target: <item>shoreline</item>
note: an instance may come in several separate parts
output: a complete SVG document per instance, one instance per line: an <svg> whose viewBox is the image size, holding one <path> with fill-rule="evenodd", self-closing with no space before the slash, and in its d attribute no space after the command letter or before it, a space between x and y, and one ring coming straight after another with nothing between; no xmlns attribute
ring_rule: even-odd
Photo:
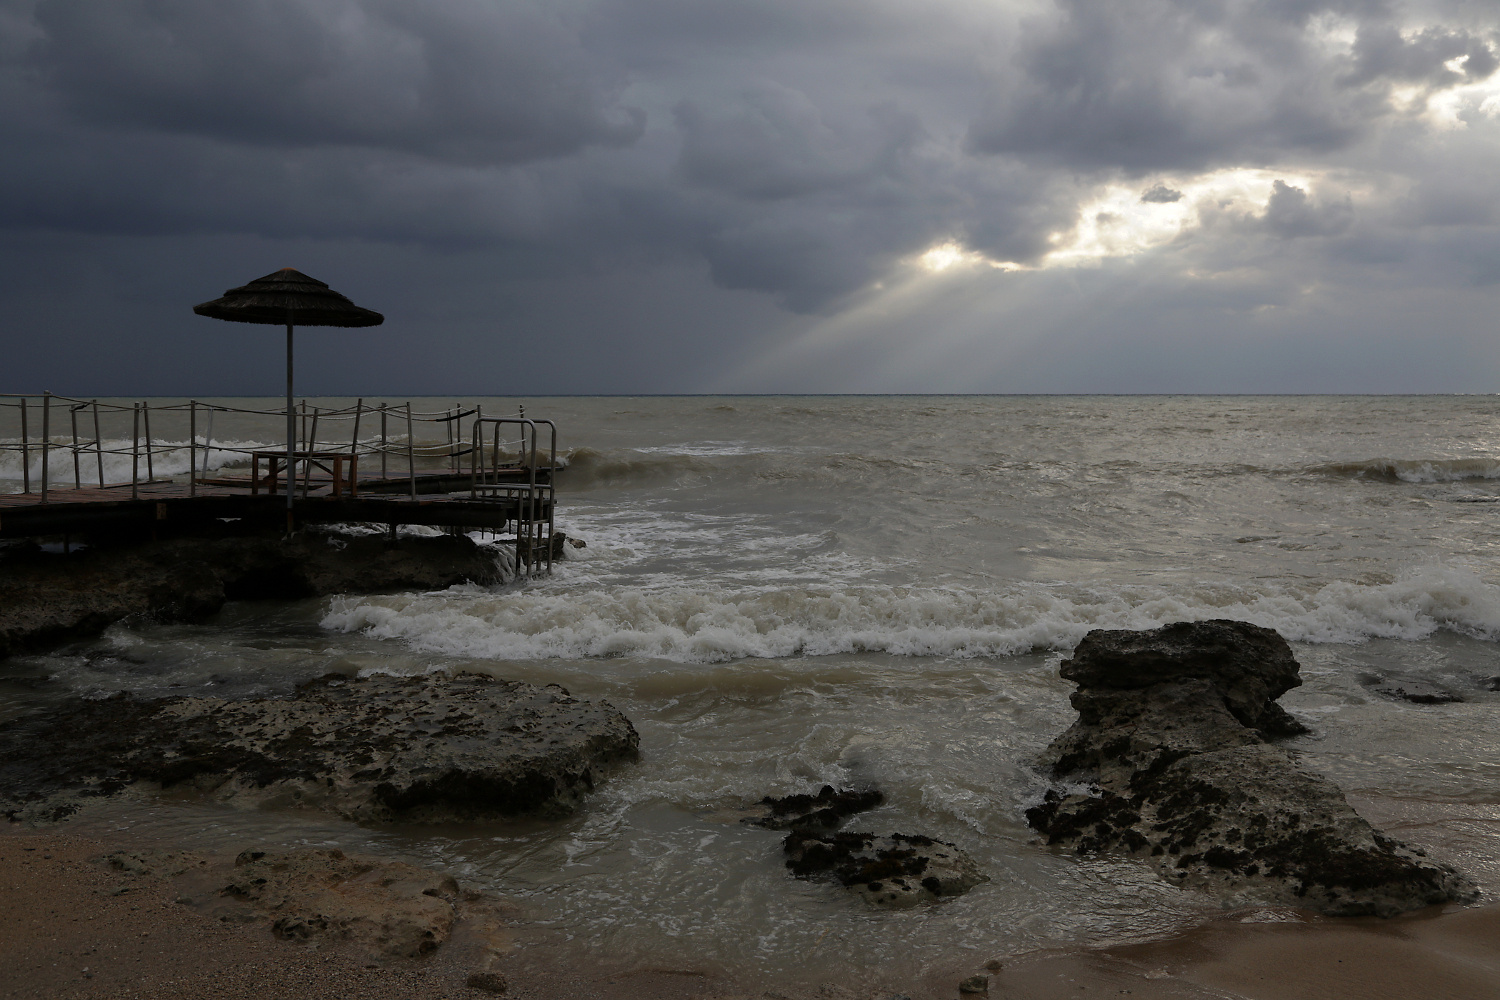
<svg viewBox="0 0 1500 1000"><path fill-rule="evenodd" d="M502 973L506 996L532 1000L590 997L609 1000L782 997L786 1000L886 1000L898 993L920 1000L953 1000L969 969L876 988L826 982L815 968L788 971L786 982L771 990L696 970L641 963L633 969L601 956L522 953L461 925L450 942L424 958L373 963L343 947L314 950L272 937L268 923L225 920L185 902L179 886L162 877L137 877L122 889L122 876L97 860L131 842L71 833L61 826L43 830L13 827L0 831L0 965L7 973L0 997L285 998L479 998L496 993L466 985L469 975L482 966ZM1488 1000L1500 995L1500 904L1434 907L1398 918L1331 918L1274 907L1228 912L1184 933L1149 943L1038 952L1012 959L990 974L989 1000L1028 1000L1129 994L1133 1000L1240 997L1246 1000L1313 1000L1319 998Z"/></svg>

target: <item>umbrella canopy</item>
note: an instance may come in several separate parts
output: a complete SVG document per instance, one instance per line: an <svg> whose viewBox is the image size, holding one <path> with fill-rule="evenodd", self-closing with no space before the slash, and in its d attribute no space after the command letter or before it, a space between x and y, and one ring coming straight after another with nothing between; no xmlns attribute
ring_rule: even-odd
<svg viewBox="0 0 1500 1000"><path fill-rule="evenodd" d="M286 458L284 473L288 534L293 530L293 497L297 458L293 390L293 330L295 326L367 327L381 324L384 318L381 314L355 305L346 297L330 289L328 285L291 268L284 268L239 287L228 290L221 298L195 306L193 311L199 315L225 320L285 326L287 363L286 411L287 431ZM313 456L305 453L302 457L310 461Z"/></svg>
<svg viewBox="0 0 1500 1000"><path fill-rule="evenodd" d="M230 290L221 298L195 306L193 311L197 314L224 320L277 325L306 326L365 327L380 325L384 318L381 314L358 306L326 284L291 268L285 268Z"/></svg>

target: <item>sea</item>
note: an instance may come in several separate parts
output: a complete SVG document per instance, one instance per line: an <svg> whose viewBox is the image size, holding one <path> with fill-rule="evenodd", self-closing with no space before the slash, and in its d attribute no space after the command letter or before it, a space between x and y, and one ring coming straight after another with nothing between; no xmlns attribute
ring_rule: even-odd
<svg viewBox="0 0 1500 1000"><path fill-rule="evenodd" d="M612 768L573 818L435 826L359 826L316 813L238 809L179 793L126 795L71 819L74 830L211 852L332 845L404 858L511 901L514 961L678 969L769 983L800 977L897 984L1052 948L1074 949L1166 938L1225 915L1225 900L1170 886L1137 859L1069 856L1040 844L1023 819L1048 784L1035 758L1075 718L1057 665L1090 629L1143 629L1183 620L1234 618L1277 629L1294 647L1304 683L1281 700L1312 731L1287 743L1307 768L1329 776L1372 823L1466 872L1493 902L1500 884L1500 397L1493 396L642 396L414 400L416 409L439 410L459 402L552 419L559 429L558 528L581 543L549 575L497 585L284 602L234 602L206 624L118 624L98 639L0 663L0 719L81 694L276 696L329 671L413 675L470 670L563 687L622 709L641 733L640 761ZM850 829L929 835L959 845L989 877L964 896L901 911L875 911L835 886L791 878L777 833L740 822L762 796L815 791L824 785L880 789L885 805L850 821ZM214 434L237 447L277 445L277 418L224 419ZM1372 690L1391 679L1445 689L1460 700L1416 705ZM15 452L0 454L0 489L20 489ZM1234 918L1289 920L1273 908ZM212 460L226 469L243 460L226 450Z"/></svg>

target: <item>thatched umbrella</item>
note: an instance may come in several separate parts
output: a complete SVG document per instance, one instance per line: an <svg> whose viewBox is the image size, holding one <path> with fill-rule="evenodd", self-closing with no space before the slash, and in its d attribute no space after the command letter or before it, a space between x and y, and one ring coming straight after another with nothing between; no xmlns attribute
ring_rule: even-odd
<svg viewBox="0 0 1500 1000"><path fill-rule="evenodd" d="M293 327L300 326L368 327L382 324L382 314L356 306L346 297L330 289L328 285L291 268L283 269L228 291L221 298L195 306L195 314L226 320L285 326L287 351L286 415L287 419L287 461L285 476L288 530L292 528L293 476L295 449L295 419L293 407Z"/></svg>

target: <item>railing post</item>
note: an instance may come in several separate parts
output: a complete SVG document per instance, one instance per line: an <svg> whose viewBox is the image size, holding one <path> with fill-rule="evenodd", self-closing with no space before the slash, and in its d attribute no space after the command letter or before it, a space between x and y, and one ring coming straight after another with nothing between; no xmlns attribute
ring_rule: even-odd
<svg viewBox="0 0 1500 1000"><path fill-rule="evenodd" d="M98 403L95 399L92 404L95 439L96 462L98 477L98 484L102 489L104 485L104 473L101 430Z"/></svg>
<svg viewBox="0 0 1500 1000"><path fill-rule="evenodd" d="M70 421L73 440L72 453L75 476L75 488L81 488L81 478L79 454L77 420L77 412L80 407L79 405L69 405Z"/></svg>
<svg viewBox="0 0 1500 1000"><path fill-rule="evenodd" d="M133 500L138 498L139 437L140 429L140 412L138 404L133 407L132 468L131 496Z"/></svg>
<svg viewBox="0 0 1500 1000"><path fill-rule="evenodd" d="M478 470L482 436L482 424L477 418L472 429L471 462L470 460L471 499L478 499Z"/></svg>
<svg viewBox="0 0 1500 1000"><path fill-rule="evenodd" d="M388 404L382 402L381 407L380 433L381 437L381 477L383 481L387 478L387 426Z"/></svg>
<svg viewBox="0 0 1500 1000"><path fill-rule="evenodd" d="M208 414L207 425L205 429L204 466L205 477L208 471L208 467L211 460L211 454L213 430L214 426L215 410L212 404L208 404Z"/></svg>
<svg viewBox="0 0 1500 1000"><path fill-rule="evenodd" d="M355 417L351 443L351 454L357 457L359 444L359 435L362 413L362 396L357 401Z"/></svg>
<svg viewBox="0 0 1500 1000"><path fill-rule="evenodd" d="M196 400L190 400L190 431L189 440L190 462L190 496L196 496Z"/></svg>
<svg viewBox="0 0 1500 1000"><path fill-rule="evenodd" d="M415 448L413 425L412 409L410 401L406 402L406 416L408 443L407 449L408 455L409 489L411 498L415 500L417 492L415 473L414 446Z"/></svg>
<svg viewBox="0 0 1500 1000"><path fill-rule="evenodd" d="M145 448L147 467L147 483L154 481L154 467L152 441L149 419L149 404L143 400L140 405L142 411L145 440Z"/></svg>
<svg viewBox="0 0 1500 1000"><path fill-rule="evenodd" d="M307 451L308 455L304 469L303 482L303 498L308 497L310 490L310 481L313 464L313 456L316 452L316 438L319 415L319 408L315 406L313 410L313 415L307 445ZM304 412L306 407L306 402L304 401Z"/></svg>
<svg viewBox="0 0 1500 1000"><path fill-rule="evenodd" d="M44 392L42 436L41 500L42 503L48 503L49 470L50 404L51 396L50 392Z"/></svg>
<svg viewBox="0 0 1500 1000"><path fill-rule="evenodd" d="M22 435L21 447L23 488L23 492L27 494L31 493L29 466L29 435L26 397L21 397L20 402L20 416Z"/></svg>

